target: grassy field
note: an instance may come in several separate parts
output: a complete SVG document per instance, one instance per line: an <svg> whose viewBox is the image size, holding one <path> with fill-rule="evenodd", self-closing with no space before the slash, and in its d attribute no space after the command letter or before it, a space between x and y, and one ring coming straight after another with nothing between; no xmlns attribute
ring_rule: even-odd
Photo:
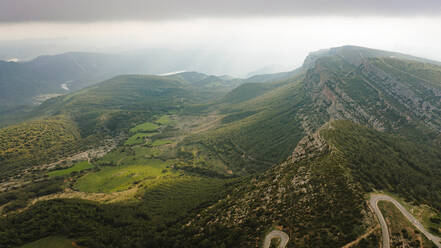
<svg viewBox="0 0 441 248"><path fill-rule="evenodd" d="M158 118L155 122L161 125L167 125L171 123L171 120L169 115L162 115L162 116Z"/></svg>
<svg viewBox="0 0 441 248"><path fill-rule="evenodd" d="M124 143L124 145L128 145L130 146L143 144L146 137L150 137L155 135L159 133L154 131L157 131L160 127L161 126L165 126L171 124L171 120L169 115L163 115L159 117L158 117L155 123L147 122L144 123L136 126L131 129L130 130L131 133L135 133ZM156 141L151 145L155 146L159 146L165 144L172 143L169 141L164 141L166 140L162 141Z"/></svg>
<svg viewBox="0 0 441 248"><path fill-rule="evenodd" d="M150 159L158 156L164 153L163 152L160 146L155 147L134 146L128 146L124 147L121 147L107 154L99 160L94 163L99 166L105 165L103 166L111 165L113 166L118 165L122 166L133 165L139 165L146 164L150 163Z"/></svg>
<svg viewBox="0 0 441 248"><path fill-rule="evenodd" d="M155 179L158 177L174 174L166 169L167 163L157 159L146 160L146 163L141 165L119 166L110 166L102 167L99 172L90 173L80 178L75 185L75 188L81 191L88 192L113 192L127 189L145 179Z"/></svg>
<svg viewBox="0 0 441 248"><path fill-rule="evenodd" d="M149 122L145 122L145 123L138 125L130 129L131 134L132 133L145 132L151 132L155 131L159 129L159 126L153 123Z"/></svg>
<svg viewBox="0 0 441 248"><path fill-rule="evenodd" d="M19 247L22 248L80 248L80 246L76 245L72 240L62 237L55 236L51 236L24 245Z"/></svg>
<svg viewBox="0 0 441 248"><path fill-rule="evenodd" d="M154 133L138 133L131 136L124 144L125 145L134 145L143 144L146 137L149 137L154 135L157 134L156 132Z"/></svg>
<svg viewBox="0 0 441 248"><path fill-rule="evenodd" d="M155 140L152 144L152 146L159 146L172 143L172 141L170 140Z"/></svg>
<svg viewBox="0 0 441 248"><path fill-rule="evenodd" d="M380 201L378 205L384 216L388 225L391 236L391 247L398 247L401 242L406 243L411 247L420 247L421 242L423 247L435 247L433 243L430 241L415 228L410 221L406 219L393 203L382 201Z"/></svg>
<svg viewBox="0 0 441 248"><path fill-rule="evenodd" d="M81 161L68 168L65 169L52 171L47 174L50 176L64 176L72 173L73 172L77 172L93 168L94 166L87 161Z"/></svg>

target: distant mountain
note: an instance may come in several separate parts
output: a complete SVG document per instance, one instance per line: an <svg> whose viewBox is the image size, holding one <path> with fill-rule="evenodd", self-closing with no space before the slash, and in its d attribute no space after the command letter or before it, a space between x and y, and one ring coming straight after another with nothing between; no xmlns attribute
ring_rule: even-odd
<svg viewBox="0 0 441 248"><path fill-rule="evenodd" d="M119 61L116 57L112 55L83 53L67 53L65 54L50 56L40 56L33 60L26 62L6 62L0 61L0 111L23 105L29 105L38 102L38 96L42 96L52 94L65 94L82 88L100 81L113 75L118 70L114 61Z"/></svg>
<svg viewBox="0 0 441 248"><path fill-rule="evenodd" d="M281 72L269 74L261 74L252 76L248 78L244 79L244 82L271 82L279 80L287 79L292 77L298 73L300 69L296 69L291 71L285 72Z"/></svg>
<svg viewBox="0 0 441 248"><path fill-rule="evenodd" d="M264 67L258 69L248 73L246 76L248 78L258 75L267 74L272 74L281 72L285 72L289 70L287 67L280 65L272 64L274 65L268 65Z"/></svg>
<svg viewBox="0 0 441 248"><path fill-rule="evenodd" d="M173 52L164 50L146 50L144 51L130 52L119 54L82 53L76 52L50 56L40 56L30 61L22 62L12 62L0 61L0 112L16 109L23 106L28 106L40 103L49 98L62 94L70 93L112 77L123 74L161 74L169 72L177 72L190 70L198 67L204 64L208 64L198 58L199 55L189 52ZM228 81L232 79L221 79L221 81Z"/></svg>

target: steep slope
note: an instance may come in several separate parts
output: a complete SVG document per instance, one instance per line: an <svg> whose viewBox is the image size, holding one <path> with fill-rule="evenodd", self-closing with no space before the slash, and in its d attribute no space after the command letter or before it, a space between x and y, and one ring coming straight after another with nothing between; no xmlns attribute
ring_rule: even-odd
<svg viewBox="0 0 441 248"><path fill-rule="evenodd" d="M191 145L201 145L217 154L234 173L247 173L264 170L276 162L284 161L294 148L297 143L305 134L302 124L302 112L297 112L311 101L306 98L301 83L301 77L287 80L275 86L269 86L272 90L264 89L260 96L244 101L244 98L249 98L250 90L248 86L252 88L259 87L258 92L261 85L245 85L240 87L226 97L234 104L222 103L219 107L226 116L222 120L222 124L206 133L187 139L184 143Z"/></svg>
<svg viewBox="0 0 441 248"><path fill-rule="evenodd" d="M401 137L384 133L371 128L367 128L349 121L335 121L325 125L317 132L301 140L288 160L273 167L262 174L243 181L224 199L206 209L190 223L196 230L201 227L196 236L209 240L214 247L220 245L229 238L216 234L239 229L236 247L257 247L262 240L258 238L270 229L278 226L291 237L288 247L341 247L356 239L374 226L375 220L362 195L375 189L397 193L415 204L425 204L441 210L441 185L438 179L441 175L441 150L431 147L418 145ZM375 237L378 242L371 247L378 247L379 238Z"/></svg>
<svg viewBox="0 0 441 248"><path fill-rule="evenodd" d="M349 161L348 167L354 177L360 184L365 191L378 190L397 193L411 202L428 205L440 210L441 208L441 182L438 180L441 175L441 150L432 143L415 142L411 139L378 131L377 130L357 125L349 121L339 121L331 123L333 128L323 130L321 134L327 140L329 144L342 153L345 158Z"/></svg>
<svg viewBox="0 0 441 248"><path fill-rule="evenodd" d="M440 67L433 64L425 64L415 61L397 59L390 55L386 57L369 57L371 50L367 50L366 55L362 53L349 55L338 51L333 55L324 55L312 61L305 61L306 65L313 63L315 65L309 69L305 84L316 108L325 109L331 119L349 119L375 128L380 130L397 131L408 126L420 126L420 130L424 127L439 131L440 123L439 111L441 106L441 78L439 74ZM417 75L411 70L405 72L396 68L405 65L414 68L426 67L431 74L430 79L426 79ZM381 56L386 56L383 52Z"/></svg>
<svg viewBox="0 0 441 248"><path fill-rule="evenodd" d="M345 119L384 131L402 135L424 142L431 140L435 142L440 137L438 132L441 127L441 84L440 65L418 62L423 60L404 55L356 47L342 47L313 53L306 59L303 67L295 77L274 83L252 84L245 84L228 93L220 107L226 115L224 124L210 134L206 140L193 140L192 143L202 143L221 154L224 150L224 159L229 166L238 169L262 170L272 163L280 163L285 159L305 133L311 133L330 120Z"/></svg>
<svg viewBox="0 0 441 248"><path fill-rule="evenodd" d="M382 190L395 193L415 204L425 204L439 210L441 199L439 179L441 175L441 154L439 142L441 96L439 91L441 84L440 67L437 63L405 55L356 47L343 47L313 53L306 59L303 67L305 73L289 80L281 86L272 87L268 84L260 85L243 85L229 95L231 104L224 108L228 121L225 125L212 132L210 140L201 140L218 151L227 151L226 161L233 167L264 171L261 175L245 181L234 189L227 198L210 207L191 223L197 231L196 236L208 240L213 245L220 245L229 238L215 233L236 232L240 242L237 246L258 246L261 236L271 227L277 226L290 235L289 247L337 247L345 245L363 234L374 222L362 195L373 190ZM274 140L278 140L280 146L295 151L286 162L282 162L287 156L283 154L277 154L269 164L263 163L260 159L269 158ZM240 94L240 88L251 87L251 95ZM290 147L294 141L297 145L295 149ZM373 236L371 240L379 241L379 237ZM280 115L290 119L279 120ZM256 136L265 142L256 142ZM297 139L286 138L295 134ZM271 168L271 162L279 164ZM377 247L378 243L373 242L372 247ZM258 150L252 148L257 144ZM277 139L280 135L285 139Z"/></svg>
<svg viewBox="0 0 441 248"><path fill-rule="evenodd" d="M302 139L292 155L284 162L270 169L262 174L244 182L238 186L224 199L202 212L200 217L194 219L191 225L204 227L199 233L202 239L208 239L214 246L218 246L225 242L222 236L216 235L217 231L221 232L225 228L230 231L241 230L238 242L234 247L258 247L263 240L259 239L271 228L278 226L291 237L287 247L340 247L353 240L363 232L371 223L369 212L364 202L360 185L353 179L347 166L347 161L341 153L331 147L317 133Z"/></svg>

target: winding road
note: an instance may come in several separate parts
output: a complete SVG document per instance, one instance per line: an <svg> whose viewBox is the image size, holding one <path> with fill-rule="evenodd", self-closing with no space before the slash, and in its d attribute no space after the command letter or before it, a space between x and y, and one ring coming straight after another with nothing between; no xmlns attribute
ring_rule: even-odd
<svg viewBox="0 0 441 248"><path fill-rule="evenodd" d="M439 248L441 248L441 240L439 237L435 236L428 232L420 222L412 215L397 201L391 197L387 195L379 194L372 194L369 202L380 223L382 231L383 248L390 248L390 239L388 227L386 222L378 206L378 201L388 201L394 204L409 221L422 233L430 240Z"/></svg>
<svg viewBox="0 0 441 248"><path fill-rule="evenodd" d="M263 248L269 248L271 244L271 240L274 239L278 238L280 239L279 248L285 248L289 240L289 236L284 232L278 230L274 230L272 231L266 235L264 242Z"/></svg>

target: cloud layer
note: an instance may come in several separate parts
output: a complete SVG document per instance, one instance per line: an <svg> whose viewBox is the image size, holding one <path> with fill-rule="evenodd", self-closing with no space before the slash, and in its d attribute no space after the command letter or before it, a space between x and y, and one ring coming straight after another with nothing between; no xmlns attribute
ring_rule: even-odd
<svg viewBox="0 0 441 248"><path fill-rule="evenodd" d="M0 22L89 22L98 21L141 20L146 21L186 19L190 18L255 17L322 16L441 16L441 4L439 0L426 0L422 1L410 0L281 0L214 0L101 0L0 0Z"/></svg>

